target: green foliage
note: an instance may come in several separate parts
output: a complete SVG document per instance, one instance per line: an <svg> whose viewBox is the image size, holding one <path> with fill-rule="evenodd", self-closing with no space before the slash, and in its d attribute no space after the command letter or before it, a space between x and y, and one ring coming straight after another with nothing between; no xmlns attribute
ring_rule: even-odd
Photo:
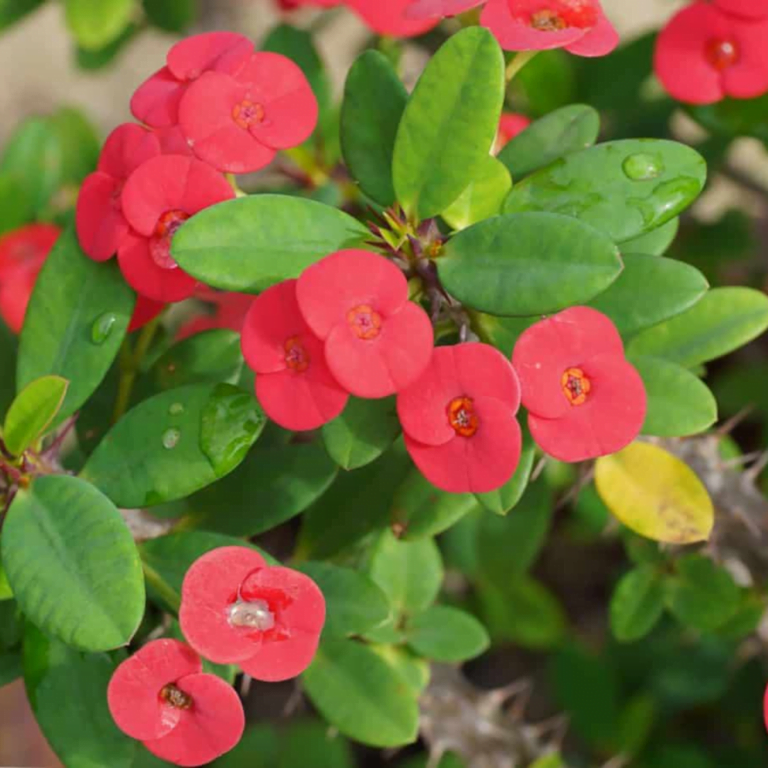
<svg viewBox="0 0 768 768"><path fill-rule="evenodd" d="M3 428L3 439L7 450L14 456L20 455L44 434L60 409L69 384L65 379L55 376L48 376L35 380L25 387L10 405Z"/></svg>
<svg viewBox="0 0 768 768"><path fill-rule="evenodd" d="M665 602L664 578L655 566L649 564L638 567L627 573L618 583L611 599L610 608L611 629L615 637L622 642L632 642L640 639L649 633L657 623L663 614Z"/></svg>
<svg viewBox="0 0 768 768"><path fill-rule="evenodd" d="M112 42L119 37L130 21L136 7L134 0L64 0L66 21L69 28L79 46L86 50L100 49Z"/></svg>
<svg viewBox="0 0 768 768"><path fill-rule="evenodd" d="M490 640L484 627L471 615L455 608L442 606L434 606L409 620L405 629L405 636L410 647L420 655L433 660L447 663L464 661L479 655L489 647Z"/></svg>

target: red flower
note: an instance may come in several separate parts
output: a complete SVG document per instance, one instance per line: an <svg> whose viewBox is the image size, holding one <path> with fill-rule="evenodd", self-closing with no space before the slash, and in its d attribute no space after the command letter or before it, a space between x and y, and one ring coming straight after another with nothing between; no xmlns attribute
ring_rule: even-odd
<svg viewBox="0 0 768 768"><path fill-rule="evenodd" d="M710 3L700 0L681 10L660 33L657 44L654 65L656 73L669 93L678 100L694 104L708 104L717 102L728 96L735 98L753 98L768 91L768 18L759 21L749 20L726 14Z"/></svg>
<svg viewBox="0 0 768 768"><path fill-rule="evenodd" d="M325 600L317 585L306 575L286 567L269 567L256 551L243 547L223 547L211 551L201 557L190 568L183 581L180 620L183 633L192 646L208 659L218 663L238 663L245 673L258 680L274 682L293 678L305 670L314 657L325 620Z"/></svg>
<svg viewBox="0 0 768 768"><path fill-rule="evenodd" d="M243 707L235 691L220 678L210 674L203 674L200 657L185 644L173 639L163 639L149 642L117 667L109 683L107 695L109 709L116 724L127 735L142 742L147 749L160 758L181 766L199 766L207 763L232 749L240 741L245 723Z"/></svg>
<svg viewBox="0 0 768 768"><path fill-rule="evenodd" d="M180 269L169 253L173 237L183 222L202 209L234 197L233 189L221 175L199 160L178 156L160 156L148 161L132 174L125 186L122 197L123 213L134 231L120 244L118 256L120 267L127 282L141 295L159 302L175 302L192 296L196 281Z"/></svg>
<svg viewBox="0 0 768 768"><path fill-rule="evenodd" d="M499 128L497 136L495 149L497 153L510 141L525 130L532 122L530 118L522 114L514 113L503 113L500 119Z"/></svg>
<svg viewBox="0 0 768 768"><path fill-rule="evenodd" d="M208 72L190 87L182 100L179 112L180 125L196 156L220 170L235 173L244 173L258 170L271 162L278 150L298 146L313 133L318 119L318 103L302 70L288 58L274 53L255 53L237 73Z"/></svg>
<svg viewBox="0 0 768 768"><path fill-rule="evenodd" d="M454 16L462 13L483 4L486 0L409 0L410 4L407 7L405 13L406 18L413 19L430 19Z"/></svg>
<svg viewBox="0 0 768 768"><path fill-rule="evenodd" d="M133 315L126 332L131 333L140 329L160 314L166 306L163 302L154 301L138 294Z"/></svg>
<svg viewBox="0 0 768 768"><path fill-rule="evenodd" d="M76 211L76 227L81 248L91 258L98 261L106 260L113 256L129 234L130 227L124 216L122 205L122 190L128 178L142 163L161 154L161 148L158 136L138 125L124 124L117 127L108 137L102 150L96 171L88 176L84 181L79 194Z"/></svg>
<svg viewBox="0 0 768 768"><path fill-rule="evenodd" d="M574 307L536 324L523 333L515 347L512 360L522 386L522 402L529 412L529 425L534 438L544 451L560 461L575 462L617 452L634 440L640 432L646 413L646 395L642 379L633 366L626 361L621 337L610 319L596 310L585 307Z"/></svg>
<svg viewBox="0 0 768 768"><path fill-rule="evenodd" d="M132 114L139 120L152 127L161 128L175 125L178 121L179 104L190 83L199 78L202 73L210 71L230 73L237 72L246 62L253 52L254 47L250 40L242 35L229 32L213 32L186 38L172 47L167 56L167 65L148 78L134 93L130 105Z"/></svg>
<svg viewBox="0 0 768 768"><path fill-rule="evenodd" d="M269 417L284 428L297 431L314 429L332 420L342 412L348 400L348 394L332 376L326 361L322 343L312 332L301 315L296 298L296 280L289 280L267 289L254 300L245 320L241 340L243 354L248 366L256 372L256 396Z"/></svg>
<svg viewBox="0 0 768 768"><path fill-rule="evenodd" d="M227 329L239 332L242 330L246 316L254 300L253 295L217 291L207 288L196 290L195 297L210 303L215 308L213 313L203 314L193 317L180 328L176 338L180 340L204 331L216 329Z"/></svg>
<svg viewBox="0 0 768 768"><path fill-rule="evenodd" d="M345 390L360 397L379 398L396 393L413 383L423 372L428 364L433 346L433 332L430 320L421 308L408 300L408 285L403 273L390 261L381 256L362 250L344 250L333 254L306 269L298 280L296 294L302 315L313 332L324 341L325 355L332 374Z"/></svg>
<svg viewBox="0 0 768 768"><path fill-rule="evenodd" d="M397 410L405 435L405 444L414 462L429 481L445 491L460 493L466 492L485 493L499 488L511 478L519 462L521 447L521 430L515 417L520 405L520 387L514 370L507 359L494 348L484 344L470 343L456 346L436 348L426 371L414 384L397 397Z"/></svg>
<svg viewBox="0 0 768 768"><path fill-rule="evenodd" d="M739 16L755 19L768 17L768 0L714 0L715 5L725 12Z"/></svg>
<svg viewBox="0 0 768 768"><path fill-rule="evenodd" d="M28 303L38 275L60 232L58 227L46 224L32 224L7 233L0 238L0 315L12 332L17 334L21 331Z"/></svg>
<svg viewBox="0 0 768 768"><path fill-rule="evenodd" d="M379 35L399 37L409 37L421 35L438 24L439 18L415 18L408 15L408 7L412 0L358 0L346 0L346 5L358 14L366 25Z"/></svg>
<svg viewBox="0 0 768 768"><path fill-rule="evenodd" d="M619 41L617 32L605 15L598 0L489 0L481 17L481 23L492 31L503 48L512 51L541 50L564 48L571 53L588 57L603 56L615 49Z"/></svg>
<svg viewBox="0 0 768 768"><path fill-rule="evenodd" d="M327 8L336 6L341 4L344 0L277 0L277 3L280 8L285 11L291 11L304 6L309 6Z"/></svg>

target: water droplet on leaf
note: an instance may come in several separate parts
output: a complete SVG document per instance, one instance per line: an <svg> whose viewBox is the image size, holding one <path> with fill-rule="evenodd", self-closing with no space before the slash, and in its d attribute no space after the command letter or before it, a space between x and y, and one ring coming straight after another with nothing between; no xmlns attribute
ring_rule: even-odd
<svg viewBox="0 0 768 768"><path fill-rule="evenodd" d="M118 317L112 313L104 313L95 320L91 328L91 338L93 343L99 345L104 343L111 334Z"/></svg>
<svg viewBox="0 0 768 768"><path fill-rule="evenodd" d="M662 159L658 154L646 153L637 153L631 155L625 159L622 167L625 174L628 178L634 181L642 181L655 179L661 175L664 171L664 164Z"/></svg>
<svg viewBox="0 0 768 768"><path fill-rule="evenodd" d="M175 448L181 437L181 431L175 428L170 428L163 433L162 440L163 448L170 449Z"/></svg>

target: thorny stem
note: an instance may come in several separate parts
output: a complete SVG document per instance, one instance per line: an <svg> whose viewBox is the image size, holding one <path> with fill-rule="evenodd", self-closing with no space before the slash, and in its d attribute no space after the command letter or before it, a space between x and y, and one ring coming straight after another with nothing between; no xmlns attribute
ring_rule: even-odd
<svg viewBox="0 0 768 768"><path fill-rule="evenodd" d="M506 81L508 85L514 78L536 55L539 51L522 51L515 55L506 68Z"/></svg>

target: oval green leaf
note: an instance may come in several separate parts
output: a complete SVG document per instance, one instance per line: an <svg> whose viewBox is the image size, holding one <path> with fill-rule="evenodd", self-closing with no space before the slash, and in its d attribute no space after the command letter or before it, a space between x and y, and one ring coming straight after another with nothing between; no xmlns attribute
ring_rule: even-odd
<svg viewBox="0 0 768 768"><path fill-rule="evenodd" d="M31 382L20 392L11 405L5 420L3 432L3 441L7 450L14 456L19 456L38 439L43 435L57 414L64 400L69 382L58 376L46 376Z"/></svg>
<svg viewBox="0 0 768 768"><path fill-rule="evenodd" d="M475 495L478 500L484 508L498 515L507 515L518 503L523 496L528 485L533 467L536 447L527 428L523 428L523 445L520 460L514 475L505 485L494 491Z"/></svg>
<svg viewBox="0 0 768 768"><path fill-rule="evenodd" d="M505 166L494 157L488 156L483 161L476 176L469 185L453 203L442 212L443 219L457 231L495 215L499 212L506 197L512 186L512 179Z"/></svg>
<svg viewBox="0 0 768 768"><path fill-rule="evenodd" d="M36 479L30 489L19 491L5 520L1 542L3 564L16 599L23 613L41 629L75 647L92 651L108 650L127 644L137 629L144 611L144 584L138 552L129 531L116 507L97 489L80 479L64 475L51 475Z"/></svg>
<svg viewBox="0 0 768 768"><path fill-rule="evenodd" d="M255 293L283 280L297 277L308 266L339 249L360 247L371 235L363 225L342 211L308 199L271 194L244 197L216 205L201 212L185 223L174 238L172 250L174 258L184 270L208 285L231 291Z"/></svg>
<svg viewBox="0 0 768 768"><path fill-rule="evenodd" d="M527 316L551 313L569 306L586 303L607 288L621 274L622 262L616 247L608 237L597 230L575 219L551 213L526 213L498 216L479 223L459 233L449 241L437 262L439 274L444 286L453 296L474 309L501 316Z"/></svg>
<svg viewBox="0 0 768 768"><path fill-rule="evenodd" d="M611 627L614 637L621 642L632 642L640 639L649 633L658 622L663 613L665 596L664 579L654 565L644 565L634 569L625 575L618 583L611 599L610 608L610 617Z"/></svg>
<svg viewBox="0 0 768 768"><path fill-rule="evenodd" d="M682 144L665 140L643 139L610 142L573 154L530 176L514 187L504 206L504 212L549 211L575 217L605 232L616 242L621 243L656 229L677 216L695 200L703 189L706 178L706 162L696 151Z"/></svg>
<svg viewBox="0 0 768 768"><path fill-rule="evenodd" d="M66 23L79 46L86 50L98 50L108 45L118 38L128 25L136 9L135 0L64 0Z"/></svg>
<svg viewBox="0 0 768 768"><path fill-rule="evenodd" d="M415 692L397 671L367 645L351 640L331 640L321 642L315 660L302 677L305 690L313 704L327 721L345 735L362 743L378 747L397 747L416 741L418 733L419 711Z"/></svg>
<svg viewBox="0 0 768 768"><path fill-rule="evenodd" d="M481 27L470 27L452 36L433 57L418 82L401 120L394 148L393 169L394 186L398 200L407 212L421 219L439 214L456 200L477 175L495 140L504 96L504 58L498 43L489 31Z"/></svg>
<svg viewBox="0 0 768 768"><path fill-rule="evenodd" d="M488 634L482 624L470 614L453 607L443 606L433 606L424 612L412 618L406 626L406 636L408 644L414 651L425 658L439 662L452 663L464 661L480 655L490 646Z"/></svg>
<svg viewBox="0 0 768 768"><path fill-rule="evenodd" d="M642 254L661 256L667 251L677 236L680 225L680 218L674 218L666 224L645 234L627 241L622 244L622 249L625 253Z"/></svg>
<svg viewBox="0 0 768 768"><path fill-rule="evenodd" d="M161 393L141 403L126 414L105 437L86 463L81 476L98 487L118 505L127 508L142 508L185 497L231 472L242 460L263 429L266 419L254 398L233 385L193 385Z"/></svg>

